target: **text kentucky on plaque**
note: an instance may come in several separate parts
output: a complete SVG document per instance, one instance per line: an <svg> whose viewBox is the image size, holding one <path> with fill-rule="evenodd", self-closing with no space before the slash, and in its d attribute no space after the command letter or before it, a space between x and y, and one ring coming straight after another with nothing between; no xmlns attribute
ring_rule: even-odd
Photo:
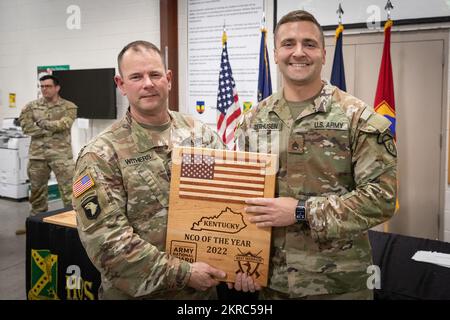
<svg viewBox="0 0 450 320"><path fill-rule="evenodd" d="M267 286L271 228L258 228L248 221L249 215L244 211L245 199L259 197L274 197L275 185L275 176L277 168L277 155L231 151L184 147L175 147L172 156L172 170L166 250L176 257L190 262L201 261L223 270L227 273L226 281L233 282L237 273L241 272L252 276L260 285Z"/></svg>

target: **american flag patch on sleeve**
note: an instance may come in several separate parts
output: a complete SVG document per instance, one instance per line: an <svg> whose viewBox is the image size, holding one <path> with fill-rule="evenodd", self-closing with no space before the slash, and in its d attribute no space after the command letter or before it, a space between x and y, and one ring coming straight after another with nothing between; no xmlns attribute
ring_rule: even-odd
<svg viewBox="0 0 450 320"><path fill-rule="evenodd" d="M79 197L82 194L89 189L94 186L94 182L90 176L89 174L85 174L85 175L79 178L73 185L73 194L75 198Z"/></svg>

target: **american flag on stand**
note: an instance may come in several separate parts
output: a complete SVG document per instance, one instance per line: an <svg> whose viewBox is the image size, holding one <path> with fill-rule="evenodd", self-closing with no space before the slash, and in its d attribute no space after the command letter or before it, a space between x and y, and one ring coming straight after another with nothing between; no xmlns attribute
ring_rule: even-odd
<svg viewBox="0 0 450 320"><path fill-rule="evenodd" d="M222 50L218 92L217 101L218 118L217 123L217 128L219 135L224 143L225 143L228 149L233 150L235 149L234 139L234 135L241 111L238 100L238 96L233 77L227 50L227 37L225 29L222 38L223 50Z"/></svg>

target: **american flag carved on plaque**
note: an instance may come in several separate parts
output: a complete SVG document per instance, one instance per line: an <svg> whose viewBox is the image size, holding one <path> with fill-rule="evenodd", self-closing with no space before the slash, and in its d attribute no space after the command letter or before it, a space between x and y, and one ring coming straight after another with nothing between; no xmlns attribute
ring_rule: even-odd
<svg viewBox="0 0 450 320"><path fill-rule="evenodd" d="M277 168L277 155L184 147L175 147L172 156L172 171L166 249L170 254L190 262L201 261L227 272L226 282L234 282L236 274L240 272L249 274L262 286L267 286L270 249L271 228L258 228L248 220L249 214L244 212L245 199L257 197L274 197L275 187L275 176Z"/></svg>

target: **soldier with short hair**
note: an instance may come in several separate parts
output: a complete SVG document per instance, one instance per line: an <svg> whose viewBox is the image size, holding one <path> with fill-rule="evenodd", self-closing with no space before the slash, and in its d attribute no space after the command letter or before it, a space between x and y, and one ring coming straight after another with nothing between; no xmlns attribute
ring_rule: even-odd
<svg viewBox="0 0 450 320"><path fill-rule="evenodd" d="M99 291L99 299L201 299L216 298L215 287L226 273L201 262L188 263L165 252L165 248L171 171L171 153L174 146L179 145L224 149L220 137L207 126L190 117L168 109L168 96L171 86L172 72L166 69L159 49L151 43L144 41L135 41L124 47L118 57L119 75L115 76L115 81L123 95L128 96L129 108L124 118L113 124L81 150L76 165L76 172L73 187L73 203L76 211L79 235L89 257L101 274L102 282Z"/></svg>
<svg viewBox="0 0 450 320"><path fill-rule="evenodd" d="M77 116L77 106L73 103L60 97L59 92L61 87L58 79L52 75L45 75L39 79L42 98L29 102L22 110L19 119L23 132L31 137L31 142L29 150L28 176L31 187L31 195L29 199L31 206L31 214L48 211L48 181L52 170L57 180L61 198L65 207L70 207L72 200L72 183L74 168L73 156L71 142L71 127Z"/></svg>
<svg viewBox="0 0 450 320"><path fill-rule="evenodd" d="M259 227L272 227L272 243L269 285L259 293L262 299L373 299L373 292L367 286L367 268L373 263L368 235L369 229L387 220L394 214L397 194L396 181L397 167L396 148L392 135L389 130L390 122L362 101L322 80L321 72L325 59L324 39L321 27L314 17L306 11L299 10L288 13L278 22L275 32L275 60L282 74L283 86L281 91L272 95L243 116L236 134L239 149L257 152L279 152L279 171L277 175L276 198L268 199L260 198L247 200L246 212L254 216L249 220ZM234 286L237 290L252 291L261 289L250 277L240 274Z"/></svg>

